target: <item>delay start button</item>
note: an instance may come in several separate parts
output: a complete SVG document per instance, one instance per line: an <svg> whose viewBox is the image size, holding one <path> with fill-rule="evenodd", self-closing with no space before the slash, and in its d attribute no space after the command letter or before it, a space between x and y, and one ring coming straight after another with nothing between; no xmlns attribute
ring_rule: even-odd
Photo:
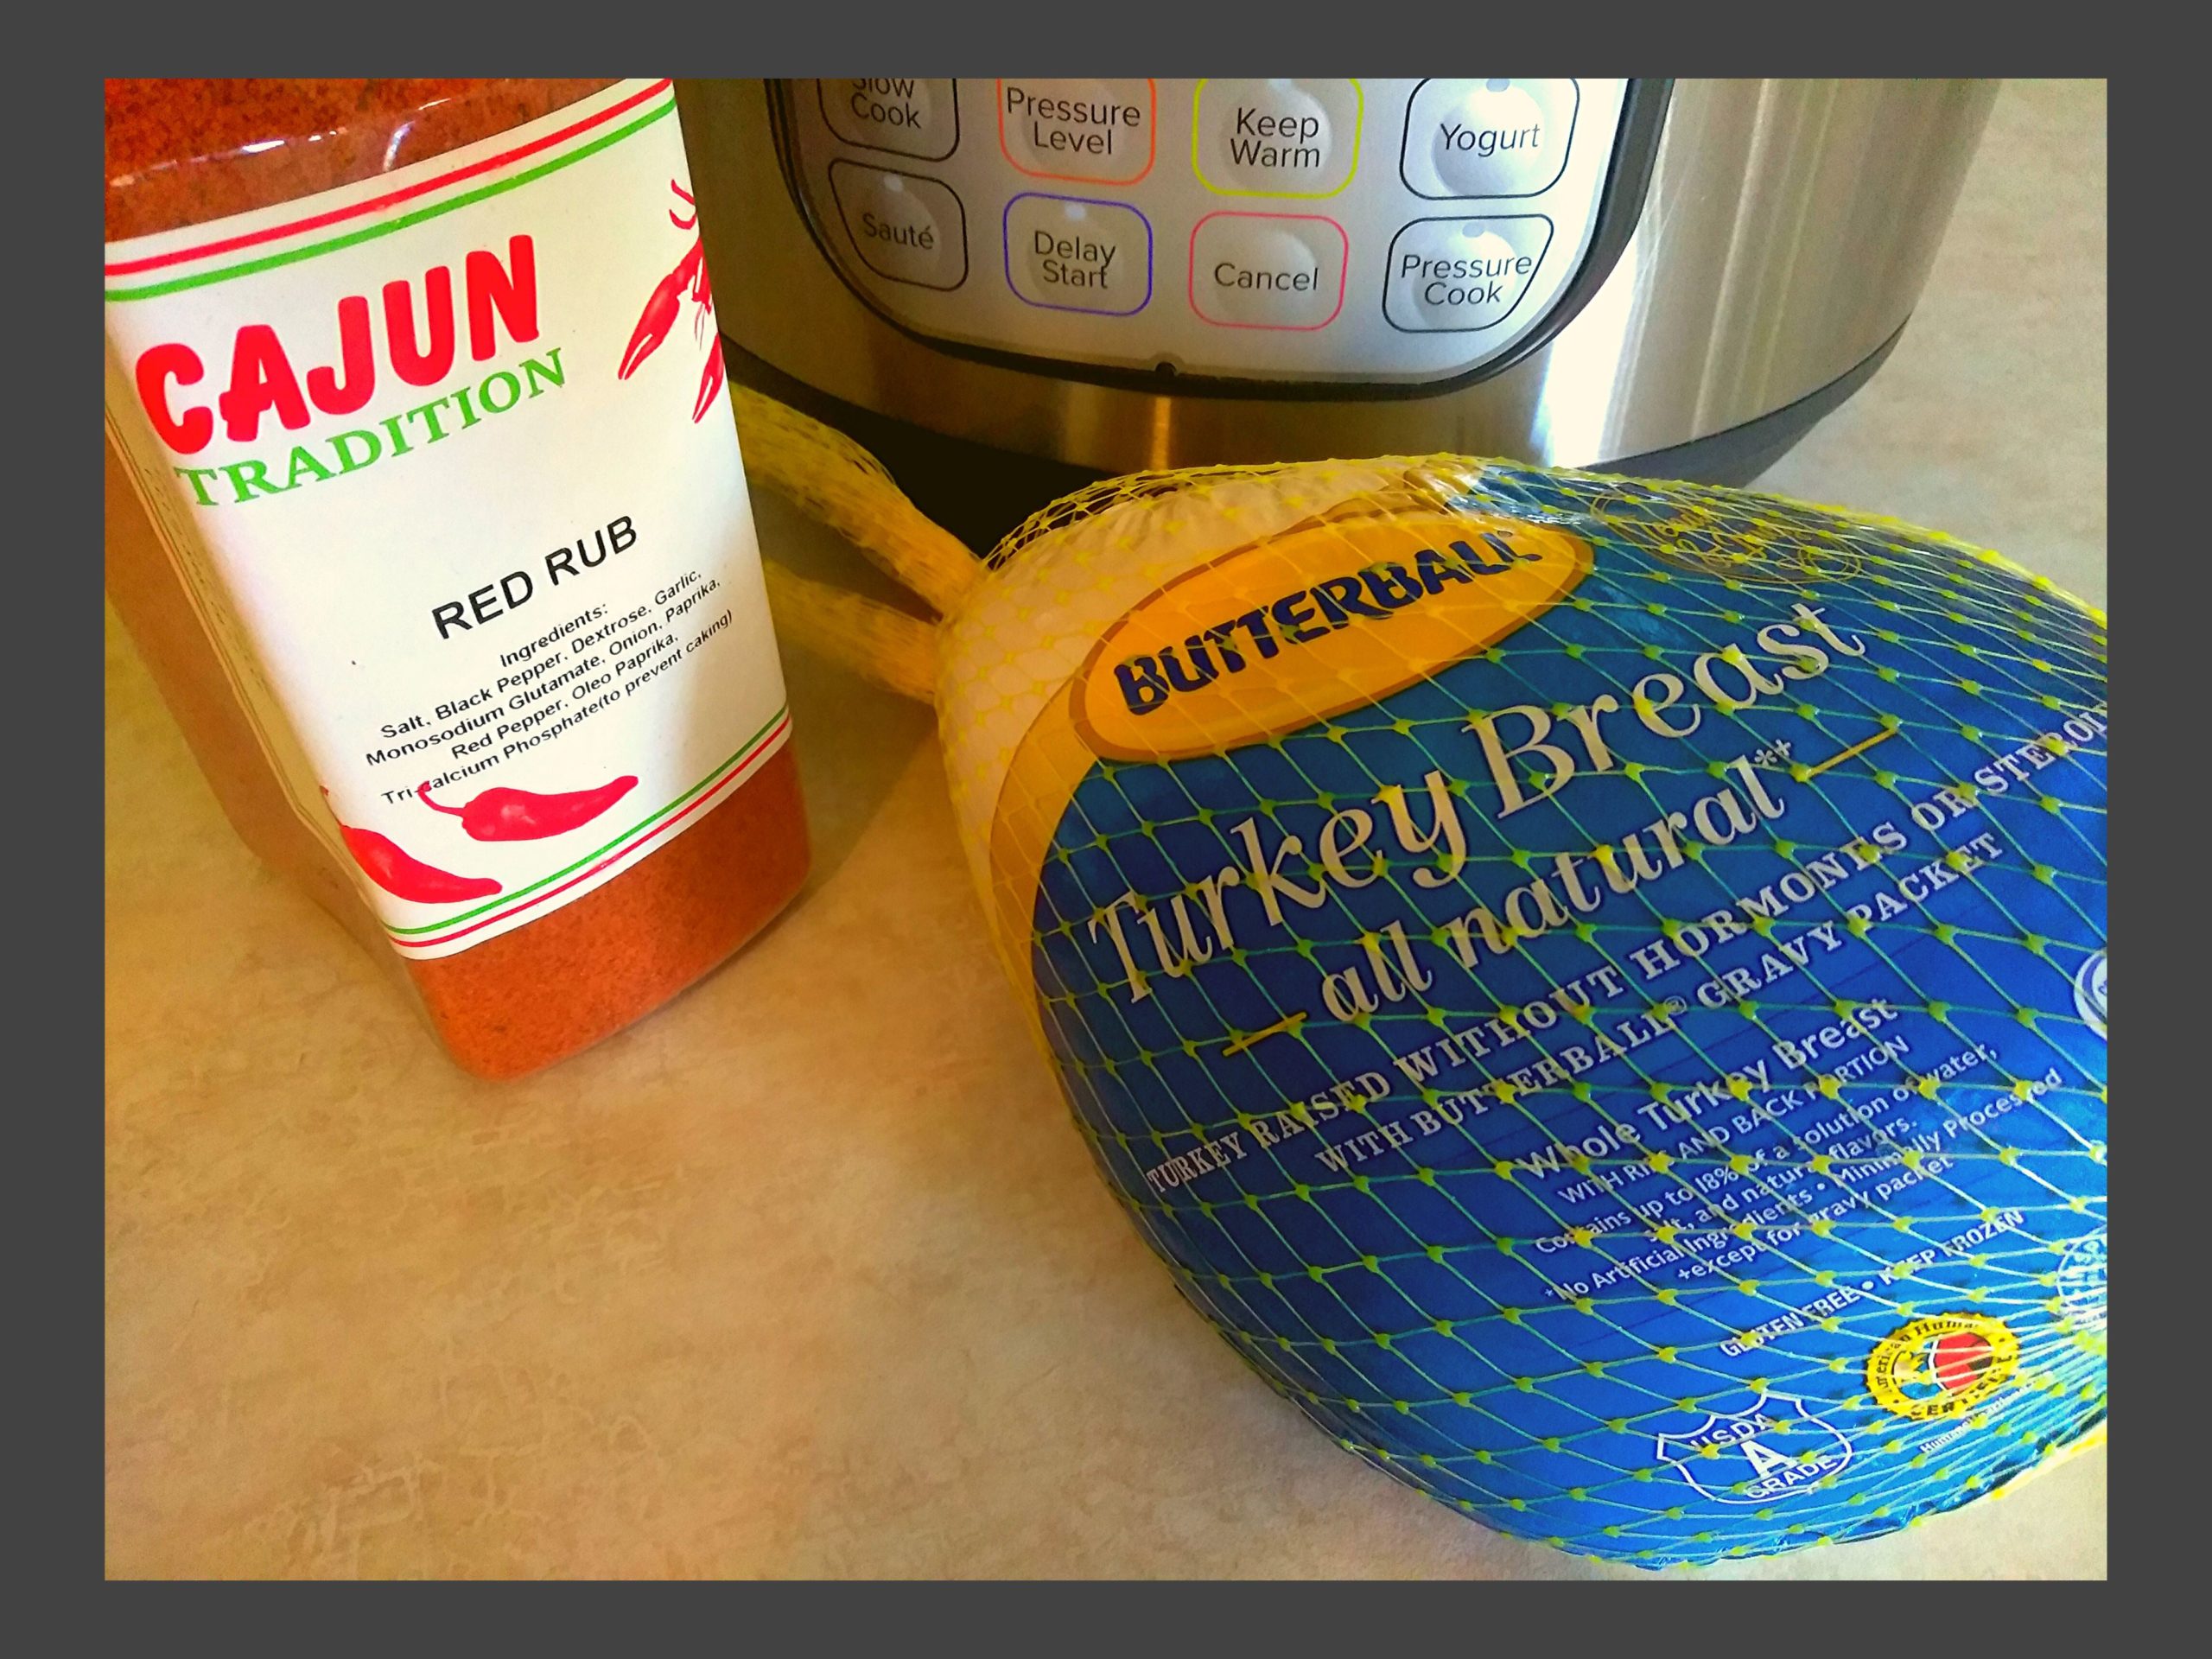
<svg viewBox="0 0 2212 1659"><path fill-rule="evenodd" d="M1337 194L1349 183L1357 165L1363 99L1356 79L1201 79L1194 99L1193 165L1201 182L1217 194L1316 198Z"/></svg>
<svg viewBox="0 0 2212 1659"><path fill-rule="evenodd" d="M1403 181L1415 194L1433 198L1515 197L1541 194L1558 181L1565 168L1579 103L1578 87L1573 79L1433 79L1423 82L1409 102L1402 162Z"/></svg>
<svg viewBox="0 0 2212 1659"><path fill-rule="evenodd" d="M844 225L860 257L873 272L892 280L937 289L957 289L968 274L964 213L957 195L943 182L838 159L830 167L830 180Z"/></svg>
<svg viewBox="0 0 2212 1659"><path fill-rule="evenodd" d="M1036 307L1127 316L1143 308L1152 296L1152 235L1149 222L1135 209L1116 203L1032 193L1017 195L1009 201L1003 219L1007 283L1018 297Z"/></svg>
<svg viewBox="0 0 2212 1659"><path fill-rule="evenodd" d="M1335 220L1318 215L1275 215L1225 211L1207 215L1194 228L1192 243L1190 296L1192 310L1206 321L1223 326L1296 330L1325 328L1341 311L1349 255L1349 236Z"/></svg>
<svg viewBox="0 0 2212 1659"><path fill-rule="evenodd" d="M943 160L953 154L959 139L956 82L950 79L859 78L820 79L817 87L824 121L843 143L927 160Z"/></svg>
<svg viewBox="0 0 2212 1659"><path fill-rule="evenodd" d="M1402 229L1391 244L1385 283L1385 319L1400 330L1411 333L1472 332L1495 327L1513 314L1542 262L1554 231L1551 221L1541 215L1417 220Z"/></svg>

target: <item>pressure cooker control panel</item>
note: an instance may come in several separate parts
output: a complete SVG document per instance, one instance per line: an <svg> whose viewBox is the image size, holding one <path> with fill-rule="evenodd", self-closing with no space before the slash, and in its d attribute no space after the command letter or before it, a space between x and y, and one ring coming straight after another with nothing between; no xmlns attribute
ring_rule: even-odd
<svg viewBox="0 0 2212 1659"><path fill-rule="evenodd" d="M877 310L921 336L1059 363L1249 379L1417 383L1459 376L1503 354L1541 324L1588 255L1629 83L1585 79L881 79L786 81L779 92L788 157L815 232L844 278Z"/></svg>

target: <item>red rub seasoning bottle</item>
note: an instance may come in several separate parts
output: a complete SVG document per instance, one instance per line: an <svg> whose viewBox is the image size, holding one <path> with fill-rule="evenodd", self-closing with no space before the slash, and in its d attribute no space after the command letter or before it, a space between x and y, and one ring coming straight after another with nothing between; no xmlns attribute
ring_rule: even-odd
<svg viewBox="0 0 2212 1659"><path fill-rule="evenodd" d="M809 859L787 713L671 86L666 80L110 80L106 86L107 588L236 829L270 865L296 878L404 975L453 1058L480 1076L515 1077L587 1046L650 1012L741 947L797 893Z"/></svg>

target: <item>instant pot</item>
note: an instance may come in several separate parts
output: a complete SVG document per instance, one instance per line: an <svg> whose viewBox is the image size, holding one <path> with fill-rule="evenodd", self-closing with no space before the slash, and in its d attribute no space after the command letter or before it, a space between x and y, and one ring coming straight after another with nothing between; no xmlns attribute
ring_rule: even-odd
<svg viewBox="0 0 2212 1659"><path fill-rule="evenodd" d="M678 88L733 375L842 425L880 452L924 508L980 543L1056 493L1102 474L1203 464L1446 451L1724 483L1748 482L1867 378L1895 344L1921 291L1994 95L1993 81L1518 79L870 79L691 82Z"/></svg>

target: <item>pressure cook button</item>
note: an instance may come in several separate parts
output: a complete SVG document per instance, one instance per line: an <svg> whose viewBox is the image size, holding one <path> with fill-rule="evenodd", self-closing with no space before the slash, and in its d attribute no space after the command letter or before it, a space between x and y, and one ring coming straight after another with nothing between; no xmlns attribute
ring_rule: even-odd
<svg viewBox="0 0 2212 1659"><path fill-rule="evenodd" d="M1031 305L1122 316L1142 309L1151 297L1152 235L1148 221L1138 211L1121 204L1027 193L1008 201L1004 223L1007 282L1014 293Z"/></svg>
<svg viewBox="0 0 2212 1659"><path fill-rule="evenodd" d="M1132 183L1144 177L1153 166L1157 128L1156 90L1150 79L1001 79L997 82L998 113L1002 151L1019 170L1037 177L1110 184Z"/></svg>
<svg viewBox="0 0 2212 1659"><path fill-rule="evenodd" d="M1349 238L1337 221L1322 216L1260 214L1224 211L1201 219L1192 235L1190 295L1192 309L1205 321L1224 326L1308 330L1327 327L1341 310L1349 253Z"/></svg>
<svg viewBox="0 0 2212 1659"><path fill-rule="evenodd" d="M967 275L964 213L954 192L939 181L841 160L830 164L830 181L847 230L863 262L877 274L895 281L938 289L959 288Z"/></svg>
<svg viewBox="0 0 2212 1659"><path fill-rule="evenodd" d="M941 160L951 156L959 141L956 82L949 79L929 79L864 78L820 79L817 87L824 120L839 138L849 144L880 149L926 160Z"/></svg>
<svg viewBox="0 0 2212 1659"><path fill-rule="evenodd" d="M1391 245L1385 288L1385 317L1395 327L1405 332L1472 332L1495 327L1514 312L1541 265L1552 235L1551 220L1538 215L1516 217L1417 220L1402 229Z"/></svg>
<svg viewBox="0 0 2212 1659"><path fill-rule="evenodd" d="M1415 194L1433 198L1526 196L1539 194L1555 183L1564 170L1580 99L1573 79L1428 79L1417 89L1409 105L1402 169L1405 183Z"/></svg>
<svg viewBox="0 0 2212 1659"><path fill-rule="evenodd" d="M1357 165L1363 99L1356 79L1202 79L1196 96L1194 166L1202 182L1217 194L1316 198L1336 194L1348 184Z"/></svg>

